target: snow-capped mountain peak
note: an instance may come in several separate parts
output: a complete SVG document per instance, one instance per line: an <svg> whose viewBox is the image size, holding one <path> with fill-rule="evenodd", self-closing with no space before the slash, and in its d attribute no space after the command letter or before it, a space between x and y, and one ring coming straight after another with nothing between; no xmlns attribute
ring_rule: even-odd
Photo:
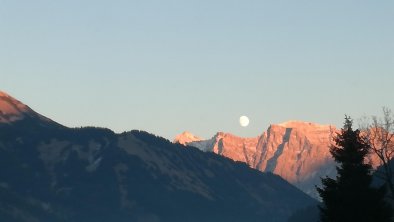
<svg viewBox="0 0 394 222"><path fill-rule="evenodd" d="M187 145L185 144L198 141L202 141L203 139L199 137L194 135L191 133L187 131L184 131L184 132L176 136L173 142L176 143L182 144L183 145Z"/></svg>

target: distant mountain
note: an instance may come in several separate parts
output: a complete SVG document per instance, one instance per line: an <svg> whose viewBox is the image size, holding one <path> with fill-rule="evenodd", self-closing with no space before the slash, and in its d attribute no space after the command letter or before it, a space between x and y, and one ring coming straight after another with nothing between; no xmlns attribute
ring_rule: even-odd
<svg viewBox="0 0 394 222"><path fill-rule="evenodd" d="M145 132L138 131L116 134L107 129L89 127L72 129L63 126L40 115L3 92L0 97L0 111L2 120L0 124L0 221L13 222L84 222L91 221L106 222L110 221L123 222L129 221L142 222L177 222L224 221L229 222L248 221L284 222L295 212L317 202L278 176L251 169L245 164L211 153L173 143Z"/></svg>
<svg viewBox="0 0 394 222"><path fill-rule="evenodd" d="M234 160L244 162L252 168L265 172L272 172L279 175L313 197L317 197L315 186L320 184L320 178L326 176L335 176L335 164L329 152L331 134L336 132L336 128L330 125L320 125L308 122L294 121L272 125L260 136L253 138L243 138L232 135L228 133L217 133L212 139L206 140L195 140L184 143L185 144L196 147L204 151L210 151L230 158ZM179 142L184 141L181 135L173 142Z"/></svg>
<svg viewBox="0 0 394 222"><path fill-rule="evenodd" d="M203 151L212 152L227 157L236 161L240 161L245 163L252 168L256 169L263 172L272 172L282 177L311 196L318 199L318 195L315 186L321 186L321 178L327 176L332 177L336 177L336 165L329 151L329 147L333 143L332 139L338 131L333 125L321 125L309 122L295 121L290 121L279 124L273 124L260 136L253 138L243 138L227 133L219 132L209 140L204 140L189 133L183 133L177 136L174 142L196 147ZM374 157L370 156L368 161L372 163L375 168L379 165L379 161Z"/></svg>
<svg viewBox="0 0 394 222"><path fill-rule="evenodd" d="M177 143L183 144L184 145L188 143L196 141L199 141L204 140L202 138L195 136L189 132L186 131L181 134L177 136L176 137L174 141Z"/></svg>

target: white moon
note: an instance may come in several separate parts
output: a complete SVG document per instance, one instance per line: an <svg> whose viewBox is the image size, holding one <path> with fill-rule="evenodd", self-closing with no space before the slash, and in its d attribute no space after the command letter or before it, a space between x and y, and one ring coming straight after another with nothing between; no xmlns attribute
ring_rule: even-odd
<svg viewBox="0 0 394 222"><path fill-rule="evenodd" d="M249 118L246 116L241 116L239 120L240 125L243 127L247 127L249 124Z"/></svg>

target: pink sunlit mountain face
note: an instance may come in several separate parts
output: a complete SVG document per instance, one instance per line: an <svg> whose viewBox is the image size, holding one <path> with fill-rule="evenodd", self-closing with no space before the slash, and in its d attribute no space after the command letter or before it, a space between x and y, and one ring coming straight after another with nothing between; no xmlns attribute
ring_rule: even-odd
<svg viewBox="0 0 394 222"><path fill-rule="evenodd" d="M19 120L24 119L26 115L32 114L33 112L30 108L23 104L19 101L13 98L6 93L1 91L0 92L0 123L10 123Z"/></svg>
<svg viewBox="0 0 394 222"><path fill-rule="evenodd" d="M174 140L175 143L179 143L184 145L188 143L190 143L196 141L202 141L203 139L194 135L189 132L186 131L181 134L177 135L175 139Z"/></svg>
<svg viewBox="0 0 394 222"><path fill-rule="evenodd" d="M329 152L329 148L333 143L332 139L338 130L333 125L321 125L309 122L295 121L291 121L279 124L273 124L260 136L253 138L243 138L227 133L218 133L212 138L208 140L203 140L188 133L187 140L184 134L179 134L174 142L178 142L187 145L196 147L204 151L214 152L214 153L225 156L231 159L244 162L252 168L265 172L272 172L282 177L305 192L313 197L318 198L315 186L321 184L321 178L327 176L332 177L336 175L336 165ZM375 167L379 161L373 161ZM196 138L194 140L189 138Z"/></svg>
<svg viewBox="0 0 394 222"><path fill-rule="evenodd" d="M33 110L28 106L4 92L0 90L0 124L6 124L11 125L14 123L18 123L22 120L29 121L34 121L42 125L60 126L61 125L57 123L44 116L41 115Z"/></svg>

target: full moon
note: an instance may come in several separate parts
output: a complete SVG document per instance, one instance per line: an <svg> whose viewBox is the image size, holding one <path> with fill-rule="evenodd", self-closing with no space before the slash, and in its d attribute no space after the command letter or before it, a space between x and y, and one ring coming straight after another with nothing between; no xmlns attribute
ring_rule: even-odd
<svg viewBox="0 0 394 222"><path fill-rule="evenodd" d="M239 120L241 126L243 127L247 127L249 124L249 118L246 116L241 116Z"/></svg>

